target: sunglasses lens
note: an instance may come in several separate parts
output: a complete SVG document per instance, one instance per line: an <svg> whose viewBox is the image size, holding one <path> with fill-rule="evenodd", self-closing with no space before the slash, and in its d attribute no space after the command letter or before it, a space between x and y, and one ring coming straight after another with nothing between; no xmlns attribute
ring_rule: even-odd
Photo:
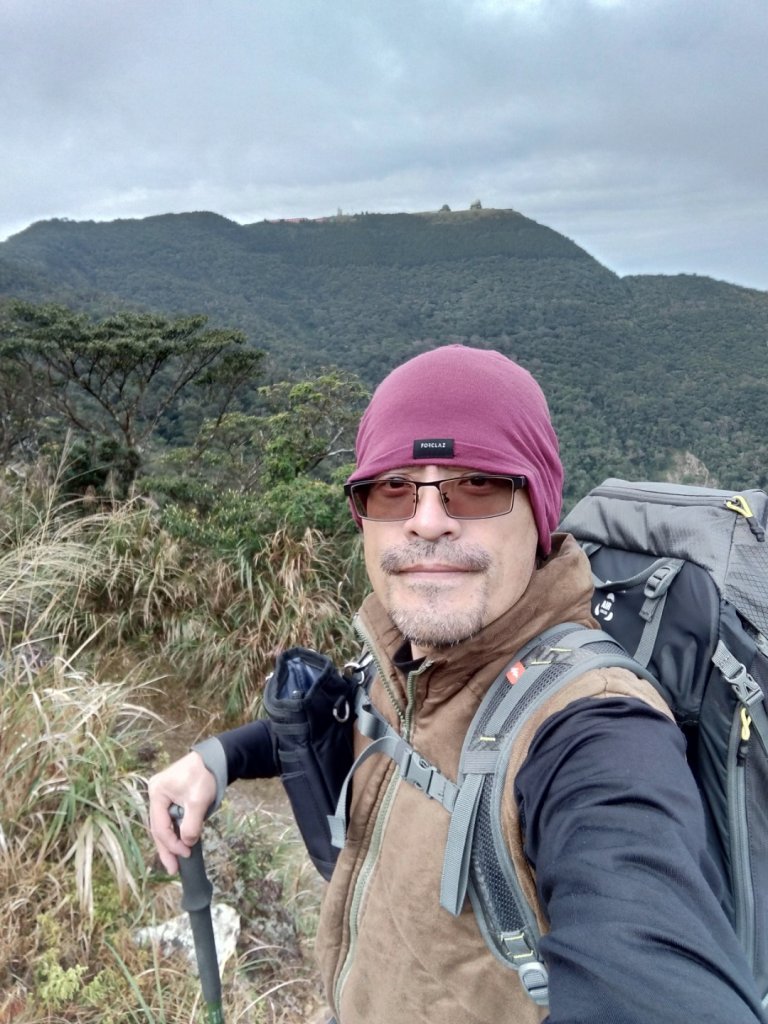
<svg viewBox="0 0 768 1024"><path fill-rule="evenodd" d="M443 481L440 486L444 505L449 516L462 519L485 518L506 514L512 509L515 490L515 482L509 478L478 475Z"/></svg>
<svg viewBox="0 0 768 1024"><path fill-rule="evenodd" d="M395 521L408 519L413 515L416 499L416 488L413 482L398 478L392 478L352 485L352 495L358 513L365 518L382 521Z"/></svg>

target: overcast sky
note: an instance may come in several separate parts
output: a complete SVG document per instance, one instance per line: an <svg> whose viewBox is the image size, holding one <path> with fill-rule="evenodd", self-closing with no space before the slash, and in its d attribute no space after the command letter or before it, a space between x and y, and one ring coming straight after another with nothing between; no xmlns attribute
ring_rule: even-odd
<svg viewBox="0 0 768 1024"><path fill-rule="evenodd" d="M0 240L37 220L58 217L101 220L208 209L245 224L268 218L438 209L444 202L459 210L479 198L485 207L513 208L567 235L617 273L699 273L768 291L768 0L0 0Z"/></svg>

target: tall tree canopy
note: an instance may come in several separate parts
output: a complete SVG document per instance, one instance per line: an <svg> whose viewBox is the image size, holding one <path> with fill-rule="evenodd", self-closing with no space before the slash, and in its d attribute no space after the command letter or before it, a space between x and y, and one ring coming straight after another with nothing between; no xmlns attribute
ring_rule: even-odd
<svg viewBox="0 0 768 1024"><path fill-rule="evenodd" d="M124 450L135 476L149 443L163 423L177 415L193 386L197 388L196 403L215 424L245 388L252 389L261 372L262 352L247 346L242 332L224 329L206 329L207 317L201 315L172 318L150 313L122 312L97 320L60 306L12 302L6 308L0 332L0 370L32 386L40 415L54 415L79 437L116 441Z"/></svg>

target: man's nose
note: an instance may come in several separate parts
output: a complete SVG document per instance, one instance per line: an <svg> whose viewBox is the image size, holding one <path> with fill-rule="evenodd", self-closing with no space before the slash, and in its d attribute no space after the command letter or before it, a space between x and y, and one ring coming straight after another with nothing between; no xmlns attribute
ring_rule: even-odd
<svg viewBox="0 0 768 1024"><path fill-rule="evenodd" d="M409 533L427 538L434 538L445 535L459 532L460 528L459 521L448 516L444 506L442 497L437 487L429 486L418 488L416 508L414 514L405 524Z"/></svg>

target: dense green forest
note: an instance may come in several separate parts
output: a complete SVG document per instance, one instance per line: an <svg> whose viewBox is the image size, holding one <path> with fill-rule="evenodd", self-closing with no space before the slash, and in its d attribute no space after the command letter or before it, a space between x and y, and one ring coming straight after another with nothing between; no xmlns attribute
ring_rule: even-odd
<svg viewBox="0 0 768 1024"><path fill-rule="evenodd" d="M562 441L569 502L606 474L642 478L669 474L728 487L768 483L768 411L762 399L768 387L768 294L690 275L618 278L572 241L514 211L476 210L417 214L335 216L320 220L265 222L241 226L209 212L110 222L41 221L0 245L0 294L40 302L56 302L101 315L125 308L158 311L171 315L206 314L210 325L241 332L249 344L267 353L266 378L299 380L332 366L358 375L369 389L403 357L452 340L500 349L531 369L545 387Z"/></svg>

